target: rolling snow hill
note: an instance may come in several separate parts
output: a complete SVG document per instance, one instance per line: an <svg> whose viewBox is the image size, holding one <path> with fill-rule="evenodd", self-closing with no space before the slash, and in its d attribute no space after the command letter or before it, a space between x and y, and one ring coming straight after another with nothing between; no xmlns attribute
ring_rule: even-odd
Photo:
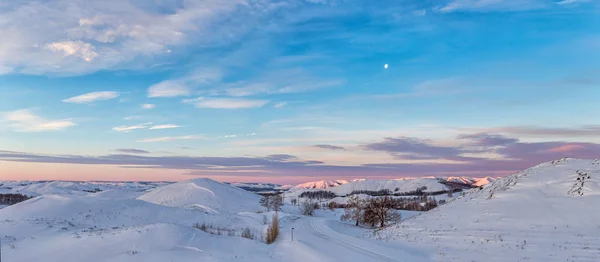
<svg viewBox="0 0 600 262"><path fill-rule="evenodd" d="M235 213L245 211L260 211L259 201L260 196L245 190L205 178L200 178L176 183L155 189L139 197L138 199L157 204L175 207L182 207L200 210L210 213L215 213L230 212Z"/></svg>
<svg viewBox="0 0 600 262"><path fill-rule="evenodd" d="M539 165L507 177L501 178L479 190L382 231L377 234L379 238L404 242L436 250L435 261L600 261L600 208L596 208L600 202L600 160L561 159Z"/></svg>

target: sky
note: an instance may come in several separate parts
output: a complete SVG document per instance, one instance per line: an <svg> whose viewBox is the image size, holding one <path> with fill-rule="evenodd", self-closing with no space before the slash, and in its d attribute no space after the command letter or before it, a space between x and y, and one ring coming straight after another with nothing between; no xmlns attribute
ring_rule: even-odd
<svg viewBox="0 0 600 262"><path fill-rule="evenodd" d="M0 180L119 180L174 181L206 176L220 181L294 183L323 179L388 178L428 176L504 176L540 163L564 157L600 158L600 1L589 0L383 0L375 2L364 0L212 0L198 1L176 0L72 0L32 1L0 1Z"/></svg>

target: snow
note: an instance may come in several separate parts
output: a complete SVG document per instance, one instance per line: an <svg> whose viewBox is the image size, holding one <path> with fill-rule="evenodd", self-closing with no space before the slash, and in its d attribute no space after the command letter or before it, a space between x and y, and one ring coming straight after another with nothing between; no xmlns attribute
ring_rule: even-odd
<svg viewBox="0 0 600 262"><path fill-rule="evenodd" d="M600 261L600 209L591 207L597 206L600 200L600 161L594 160L563 159L542 164L496 181L488 185L482 190L476 190L472 193L378 233L377 238L437 250L433 261ZM585 183L580 183L578 173L586 173ZM572 194L573 189L579 189L582 185L583 195Z"/></svg>
<svg viewBox="0 0 600 262"><path fill-rule="evenodd" d="M236 213L244 211L257 211L261 210L259 204L260 196L250 192L206 178L197 179L180 182L155 189L139 197L138 199L153 203L174 207L204 208L208 212L229 212Z"/></svg>
<svg viewBox="0 0 600 262"><path fill-rule="evenodd" d="M343 210L316 210L314 217L301 216L299 207L286 204L279 213L281 236L273 245L266 245L258 239L252 240L239 237L241 230L249 228L259 236L266 231L265 218L269 221L275 212L265 212L257 205L261 196L208 179L197 179L171 184L49 181L45 182L3 182L0 188L3 192L26 188L42 195L0 210L0 235L2 242L2 258L7 261L93 262L108 261L158 262L167 261L289 261L293 262L370 261L450 262L457 261L600 261L600 209L596 208L600 199L600 160L563 159L542 164L501 179L487 178L452 177L442 181L483 185L483 189L471 189L465 195L450 199L449 203L426 212L402 211L403 222L376 231L338 220ZM388 180L358 180L326 189L342 194L357 190L375 190L399 188L398 192L407 192L426 185L428 191L446 190L446 186L434 177ZM232 234L212 235L192 227L196 223L205 223L225 229ZM315 189L299 189L287 192L288 195ZM89 187L103 190L96 193L86 193Z"/></svg>

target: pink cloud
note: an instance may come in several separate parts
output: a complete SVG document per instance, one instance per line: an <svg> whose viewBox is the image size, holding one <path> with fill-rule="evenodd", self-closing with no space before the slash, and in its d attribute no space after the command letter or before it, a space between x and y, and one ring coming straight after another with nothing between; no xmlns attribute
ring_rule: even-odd
<svg viewBox="0 0 600 262"><path fill-rule="evenodd" d="M568 144L560 146L550 149L549 152L558 153L565 153L574 151L578 150L583 149L586 147L582 145L572 144Z"/></svg>

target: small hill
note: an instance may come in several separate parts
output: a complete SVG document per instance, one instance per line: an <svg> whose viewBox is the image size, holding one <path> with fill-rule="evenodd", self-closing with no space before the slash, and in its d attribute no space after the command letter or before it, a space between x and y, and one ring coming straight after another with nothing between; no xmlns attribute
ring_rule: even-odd
<svg viewBox="0 0 600 262"><path fill-rule="evenodd" d="M139 197L138 199L157 204L174 207L183 207L203 210L207 212L214 213L230 212L235 213L246 211L256 211L260 210L259 202L260 196L251 192L209 179L205 178L199 178L180 182L157 188Z"/></svg>
<svg viewBox="0 0 600 262"><path fill-rule="evenodd" d="M106 188L102 185L99 185L87 182L54 181L50 181L46 182L33 182L27 185L19 187L14 187L13 190L23 192L31 192L40 195L54 194L55 195L85 195L91 192L96 192L104 190Z"/></svg>
<svg viewBox="0 0 600 262"><path fill-rule="evenodd" d="M424 248L434 248L437 252L434 261L600 261L600 236L599 231L600 209L596 208L600 202L600 160L561 159L536 166L523 171L497 180L481 189L475 189L470 193L449 203L379 232L377 236L384 239L408 242L412 245L420 245Z"/></svg>

